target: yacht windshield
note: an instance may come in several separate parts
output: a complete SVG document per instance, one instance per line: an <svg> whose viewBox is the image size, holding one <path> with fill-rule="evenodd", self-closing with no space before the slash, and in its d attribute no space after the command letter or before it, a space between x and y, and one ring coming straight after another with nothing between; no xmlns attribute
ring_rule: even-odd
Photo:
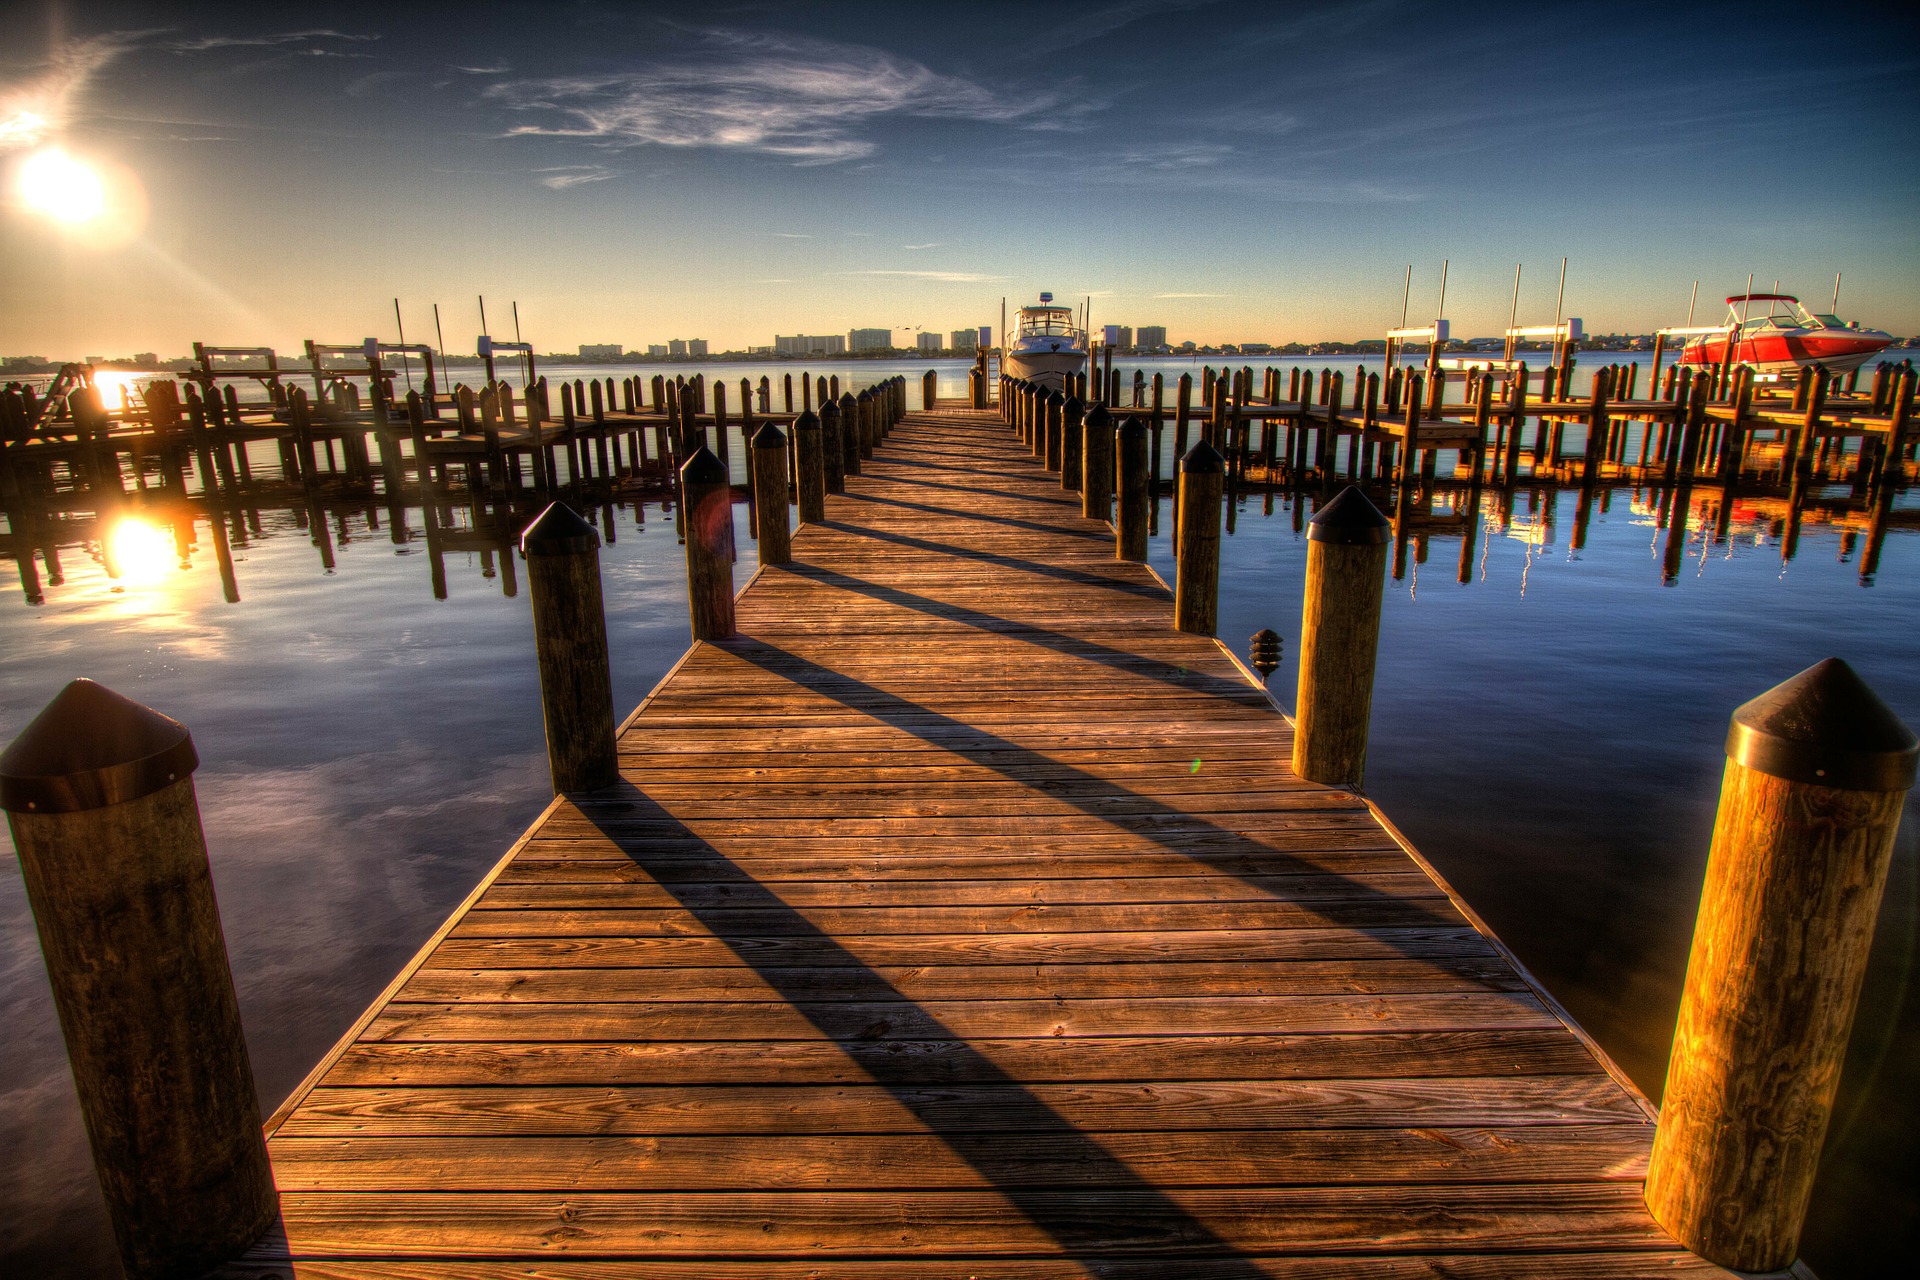
<svg viewBox="0 0 1920 1280"><path fill-rule="evenodd" d="M1024 309L1021 314L1021 333L1039 336L1064 336L1074 332L1071 309Z"/></svg>

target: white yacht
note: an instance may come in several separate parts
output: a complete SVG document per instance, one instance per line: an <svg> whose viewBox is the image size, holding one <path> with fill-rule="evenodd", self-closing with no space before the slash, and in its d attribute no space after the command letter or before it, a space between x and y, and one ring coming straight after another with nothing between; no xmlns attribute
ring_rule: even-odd
<svg viewBox="0 0 1920 1280"><path fill-rule="evenodd" d="M1004 372L1011 377L1032 381L1056 389L1063 388L1066 375L1084 371L1089 354L1086 333L1076 325L1074 308L1054 305L1052 294L1042 292L1038 305L1022 307L1018 313L1017 327L1006 348L1003 361Z"/></svg>

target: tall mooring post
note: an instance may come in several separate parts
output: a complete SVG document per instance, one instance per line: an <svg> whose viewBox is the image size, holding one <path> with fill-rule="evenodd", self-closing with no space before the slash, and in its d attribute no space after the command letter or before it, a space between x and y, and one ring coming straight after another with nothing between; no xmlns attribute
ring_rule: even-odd
<svg viewBox="0 0 1920 1280"><path fill-rule="evenodd" d="M1920 742L1844 661L1829 658L1734 711L1719 806L1645 1192L1653 1216L1683 1244L1715 1264L1743 1271L1774 1271L1793 1263L1833 1103L1905 795L1915 781Z"/></svg>
<svg viewBox="0 0 1920 1280"><path fill-rule="evenodd" d="M695 641L724 639L735 634L735 614L732 578L733 540L730 485L727 471L712 451L701 445L681 467L692 635Z"/></svg>
<svg viewBox="0 0 1920 1280"><path fill-rule="evenodd" d="M791 559L787 454L787 438L772 421L762 425L751 441L753 487L756 499L756 533L760 563L764 565L789 563Z"/></svg>
<svg viewBox="0 0 1920 1280"><path fill-rule="evenodd" d="M552 785L558 795L610 786L618 777L609 659L598 551L601 540L591 524L563 503L555 502L536 518L522 534L521 549L527 560L546 736Z"/></svg>
<svg viewBox="0 0 1920 1280"><path fill-rule="evenodd" d="M1154 499L1150 466L1150 433L1146 424L1136 417L1129 416L1116 433L1118 454L1119 497L1116 527L1116 554L1119 559L1139 562L1147 560Z"/></svg>
<svg viewBox="0 0 1920 1280"><path fill-rule="evenodd" d="M1214 636L1217 629L1217 606L1225 461L1222 455L1203 438L1182 458L1178 494L1175 602L1176 630Z"/></svg>
<svg viewBox="0 0 1920 1280"><path fill-rule="evenodd" d="M102 1191L124 1269L131 1280L195 1276L240 1254L272 1226L279 1210L191 776L199 761L185 726L88 680L74 680L0 754L0 799L16 846Z"/></svg>
<svg viewBox="0 0 1920 1280"><path fill-rule="evenodd" d="M803 523L821 523L824 519L824 505L826 490L826 472L820 419L812 411L804 411L794 421L794 446L799 520Z"/></svg>
<svg viewBox="0 0 1920 1280"><path fill-rule="evenodd" d="M1302 616L1293 767L1298 777L1327 785L1357 787L1363 776L1391 524L1355 485L1347 487L1311 520Z"/></svg>
<svg viewBox="0 0 1920 1280"><path fill-rule="evenodd" d="M937 374L935 370L929 368L924 374L922 380L922 398L923 410L931 411L936 406L937 392Z"/></svg>
<svg viewBox="0 0 1920 1280"><path fill-rule="evenodd" d="M1112 417L1106 404L1098 404L1086 415L1083 451L1083 459L1076 459L1080 474L1076 477L1082 496L1082 515L1087 518L1104 521L1111 517L1115 475L1114 440L1115 431Z"/></svg>

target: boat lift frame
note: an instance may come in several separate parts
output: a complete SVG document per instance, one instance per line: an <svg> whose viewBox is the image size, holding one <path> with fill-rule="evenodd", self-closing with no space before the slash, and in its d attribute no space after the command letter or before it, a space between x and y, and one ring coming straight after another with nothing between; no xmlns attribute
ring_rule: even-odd
<svg viewBox="0 0 1920 1280"><path fill-rule="evenodd" d="M496 381L494 358L495 352L517 352L524 356L526 365L525 378L527 385L531 386L538 378L533 345L522 341L507 342L481 333L476 339L476 353L484 363L488 386Z"/></svg>
<svg viewBox="0 0 1920 1280"><path fill-rule="evenodd" d="M346 370L331 370L324 367L323 361L327 356L358 355L366 361L364 375L368 378L377 418L382 416L392 401L391 380L394 372L385 367L381 356L388 354L419 355L425 366L424 399L429 416L437 416L434 353L432 347L426 344L384 343L370 337L357 345L320 344L308 339L305 344L315 386L316 397L324 397L326 381L355 375Z"/></svg>

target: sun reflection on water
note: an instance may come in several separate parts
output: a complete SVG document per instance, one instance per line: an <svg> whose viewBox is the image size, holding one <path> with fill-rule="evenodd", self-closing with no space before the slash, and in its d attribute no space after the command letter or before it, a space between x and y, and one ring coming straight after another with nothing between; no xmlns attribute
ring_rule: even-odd
<svg viewBox="0 0 1920 1280"><path fill-rule="evenodd" d="M173 538L165 531L139 517L125 516L116 520L106 534L103 550L108 573L131 585L151 585L162 581L176 565L178 558Z"/></svg>

